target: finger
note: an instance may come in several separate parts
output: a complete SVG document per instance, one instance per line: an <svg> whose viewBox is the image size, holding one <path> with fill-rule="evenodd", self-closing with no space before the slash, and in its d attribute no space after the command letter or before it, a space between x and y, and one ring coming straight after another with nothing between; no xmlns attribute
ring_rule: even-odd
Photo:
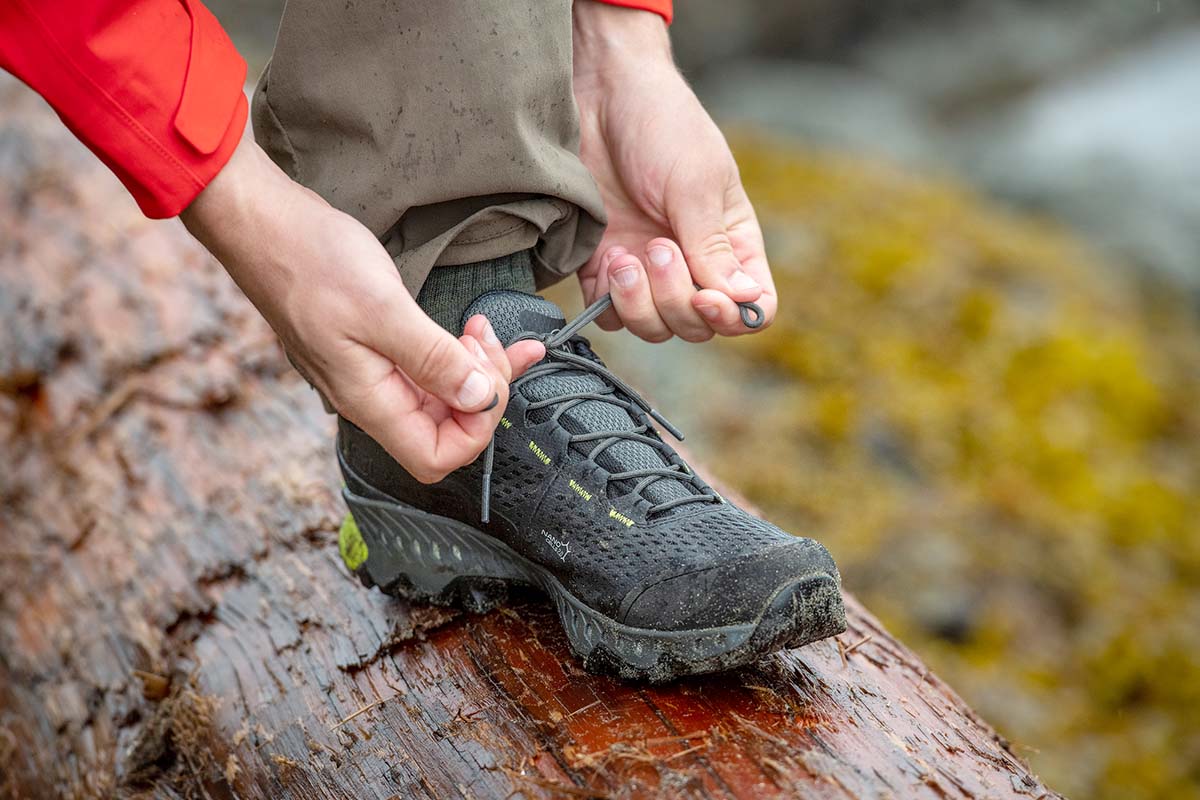
<svg viewBox="0 0 1200 800"><path fill-rule="evenodd" d="M541 342L530 340L524 340L513 344L507 350L508 357L512 367L512 376L514 380L519 377L530 367L539 362L545 357L546 351L545 347Z"/></svg>
<svg viewBox="0 0 1200 800"><path fill-rule="evenodd" d="M508 381L505 377L505 371L511 371L508 364L507 355L501 350L499 355L500 363L496 363L484 347L480 340L468 334L465 334L458 339L464 346L476 356L478 362L493 380L494 384L498 390L493 398L493 402L476 412L462 412L466 413L480 413L491 411L494 407L494 403L499 400L506 400Z"/></svg>
<svg viewBox="0 0 1200 800"><path fill-rule="evenodd" d="M736 336L751 332L742 322L738 305L721 291L705 289L696 293L691 299L691 304L717 334L724 336Z"/></svg>
<svg viewBox="0 0 1200 800"><path fill-rule="evenodd" d="M770 326L778 311L778 295L766 254L762 232L752 205L743 188L739 186L734 195L729 217L731 221L729 231L734 244L735 252L744 271L763 287L763 293L755 302L763 310L763 324L752 331L760 331Z"/></svg>
<svg viewBox="0 0 1200 800"><path fill-rule="evenodd" d="M762 287L750 274L744 271L735 251L732 239L726 225L726 193L718 189L707 187L697 191L681 191L668 209L668 217L679 241L695 282L706 288L722 291L736 301L755 301L762 292Z"/></svg>
<svg viewBox="0 0 1200 800"><path fill-rule="evenodd" d="M478 445L478 452L472 453L465 436L459 438L455 447L439 446L441 424L448 423L459 425L449 414L431 415L422 408L421 399L413 398L414 386L393 366L385 379L373 384L365 394L343 399L338 404L339 412L360 427L374 439L407 471L423 483L437 482L454 469L471 461L487 444L485 437L470 443ZM407 397L414 402L404 402Z"/></svg>
<svg viewBox="0 0 1200 800"><path fill-rule="evenodd" d="M464 347L472 352L499 387L491 403L480 411L466 412L454 409L440 419L432 415L425 415L425 419L416 419L417 415L410 415L406 423L414 429L424 430L431 417L437 420L432 432L434 442L427 452L424 476L417 476L426 482L441 480L446 474L473 461L487 446L507 406L509 386L505 374L512 374L508 356L485 317L477 316L468 322L468 327L478 331L478 337L472 333L465 333L459 340ZM485 340L490 331L492 341ZM541 343L532 343L541 348Z"/></svg>
<svg viewBox="0 0 1200 800"><path fill-rule="evenodd" d="M507 355L499 344L488 346L479 338L466 333L458 340L464 347L472 352L499 388L491 402L480 411L468 412L452 409L449 414L439 418L434 415L425 415L425 419L415 419L418 415L409 415L408 424L417 429L423 429L431 418L437 420L433 430L433 442L426 455L426 475L419 478L428 482L440 480L448 473L473 461L487 446L507 405L508 385L501 371L510 369ZM472 327L482 329L486 323L486 318L479 318Z"/></svg>
<svg viewBox="0 0 1200 800"><path fill-rule="evenodd" d="M429 457L428 471L425 476L415 475L419 480L428 483L439 481L451 472L474 461L483 451L491 440L506 404L500 401L495 408L485 412L463 412L455 410L434 428L434 442Z"/></svg>
<svg viewBox="0 0 1200 800"><path fill-rule="evenodd" d="M661 319L673 333L690 342L705 342L713 336L713 330L701 316L690 301L696 293L689 269L677 244L665 237L651 240L646 249L646 265L653 301Z"/></svg>
<svg viewBox="0 0 1200 800"><path fill-rule="evenodd" d="M486 446L503 410L502 398L494 396L495 406L486 412L467 413L449 409L440 399L421 389L386 357L364 346L359 346L339 361L339 373L332 375L333 401L341 414L363 429L411 474L424 483L436 482L452 471L473 461ZM474 351L478 344L469 340L464 346L477 362L480 358ZM485 371L497 374L494 367L488 366Z"/></svg>
<svg viewBox="0 0 1200 800"><path fill-rule="evenodd" d="M632 253L616 256L608 266L609 285L614 307L621 321L630 332L650 342L662 342L671 338L671 331L659 316L652 297L648 280L641 262Z"/></svg>
<svg viewBox="0 0 1200 800"><path fill-rule="evenodd" d="M591 297L593 301L606 293L611 293L612 288L608 276L608 268L614 258L625 255L629 252L625 247L617 245L608 248L601 257L600 268L596 274L595 284L592 290ZM609 307L595 321L598 327L607 331L614 331L622 329L622 322L615 308Z"/></svg>
<svg viewBox="0 0 1200 800"><path fill-rule="evenodd" d="M377 293L371 295L371 307L363 314L358 333L360 342L389 359L418 386L453 408L464 411L478 411L491 403L499 388L473 352L430 319L416 304L397 278L394 288L384 296Z"/></svg>
<svg viewBox="0 0 1200 800"><path fill-rule="evenodd" d="M506 385L512 380L512 368L506 353L490 322L483 314L477 314L468 320L464 328L464 335L471 337L482 349L484 360L488 362L495 367Z"/></svg>
<svg viewBox="0 0 1200 800"><path fill-rule="evenodd" d="M476 315L467 322L464 331L476 337L481 343L490 360L495 364L505 378L506 382L510 383L545 356L545 347L541 342L533 340L521 340L505 349L486 317L482 315Z"/></svg>

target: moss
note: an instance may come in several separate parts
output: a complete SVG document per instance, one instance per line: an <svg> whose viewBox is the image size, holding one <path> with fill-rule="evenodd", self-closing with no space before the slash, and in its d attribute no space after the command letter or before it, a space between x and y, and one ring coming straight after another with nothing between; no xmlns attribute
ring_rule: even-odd
<svg viewBox="0 0 1200 800"><path fill-rule="evenodd" d="M720 344L722 370L742 381L775 387L741 425L720 421L746 412L716 405L704 411L719 437L707 461L784 526L823 538L838 557L849 585L1018 743L1051 784L1078 796L1123 799L1200 796L1200 366L1200 345L1194 312L1170 293L1149 296L1075 238L1051 224L1001 210L951 182L907 173L890 166L745 137L736 145L746 185L764 222L783 311L770 331Z"/></svg>

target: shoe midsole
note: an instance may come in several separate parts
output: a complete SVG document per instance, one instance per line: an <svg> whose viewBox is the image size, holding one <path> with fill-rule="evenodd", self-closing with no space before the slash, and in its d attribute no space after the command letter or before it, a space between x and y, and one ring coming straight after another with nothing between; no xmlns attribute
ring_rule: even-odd
<svg viewBox="0 0 1200 800"><path fill-rule="evenodd" d="M392 501L368 499L344 488L343 493L367 545L368 557L359 569L368 571L374 583L387 587L403 575L419 594L434 598L459 578L496 578L538 587L554 600L573 648L584 654L602 642L631 663L653 663L664 648L693 660L712 657L739 647L752 636L762 620L762 613L753 621L720 627L671 631L626 626L580 601L547 569L522 556L502 542L463 523ZM836 592L834 579L819 573L805 580L827 581ZM791 583L778 591L794 588Z"/></svg>

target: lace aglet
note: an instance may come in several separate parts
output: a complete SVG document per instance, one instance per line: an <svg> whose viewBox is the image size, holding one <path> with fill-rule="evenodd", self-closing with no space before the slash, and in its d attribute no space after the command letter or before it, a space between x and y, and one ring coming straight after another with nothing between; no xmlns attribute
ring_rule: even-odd
<svg viewBox="0 0 1200 800"><path fill-rule="evenodd" d="M482 483L481 510L481 522L488 523L490 514L490 475L484 475Z"/></svg>
<svg viewBox="0 0 1200 800"><path fill-rule="evenodd" d="M481 523L489 523L490 513L490 497L491 479L494 461L495 441L494 434L486 449L484 457L484 466L481 484Z"/></svg>
<svg viewBox="0 0 1200 800"><path fill-rule="evenodd" d="M660 424L675 438L679 441L683 441L685 437L683 433L662 415L654 409L650 407L649 415Z"/></svg>

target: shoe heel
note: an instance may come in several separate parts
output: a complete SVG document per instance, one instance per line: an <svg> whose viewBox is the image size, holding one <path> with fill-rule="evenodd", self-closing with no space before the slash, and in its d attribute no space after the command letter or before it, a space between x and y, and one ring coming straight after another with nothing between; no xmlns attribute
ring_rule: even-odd
<svg viewBox="0 0 1200 800"><path fill-rule="evenodd" d="M477 612L489 610L506 600L508 583L527 581L520 568L512 562L488 536L460 522L397 503L364 498L344 488L343 496L350 510L339 534L339 550L345 564L365 586L377 586L386 593L412 600L460 607Z"/></svg>

